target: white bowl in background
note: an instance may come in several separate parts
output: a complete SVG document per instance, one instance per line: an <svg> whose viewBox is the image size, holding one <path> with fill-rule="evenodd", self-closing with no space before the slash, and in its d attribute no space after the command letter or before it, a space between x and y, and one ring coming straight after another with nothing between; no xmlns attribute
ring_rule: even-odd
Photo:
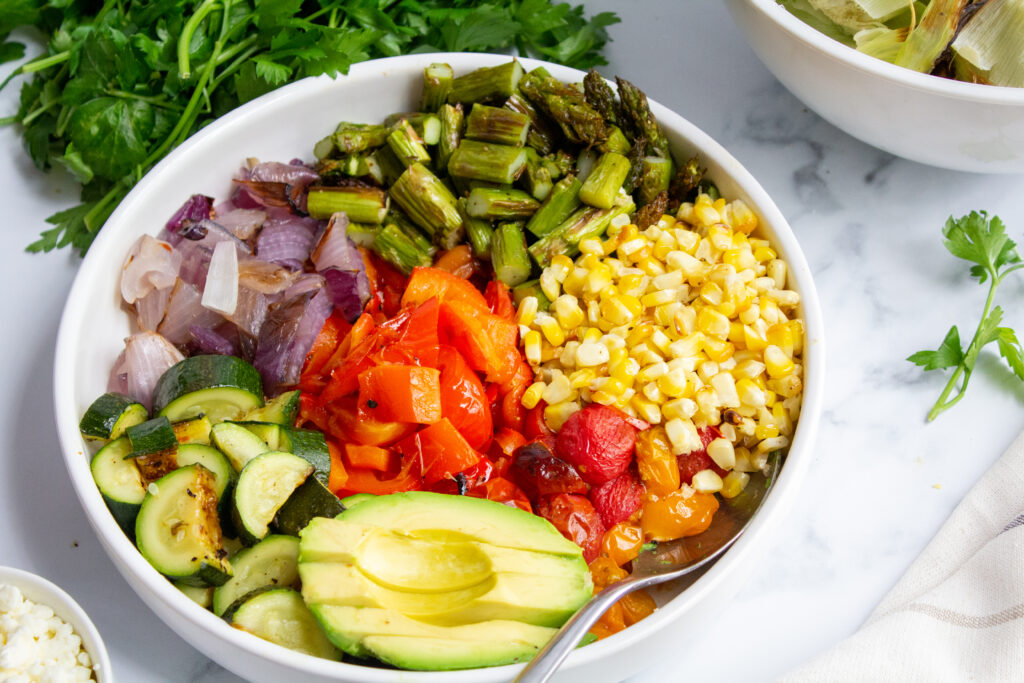
<svg viewBox="0 0 1024 683"><path fill-rule="evenodd" d="M205 128L160 162L121 203L89 250L74 281L60 324L55 360L55 409L59 438L74 488L96 533L125 580L163 621L198 650L233 672L253 681L361 681L365 683L494 683L511 679L518 669L512 666L449 672L407 672L328 661L278 647L236 629L186 597L147 563L114 521L91 478L87 446L78 430L78 421L92 400L105 391L109 370L131 331L129 317L121 308L118 287L120 267L128 247L142 233L156 234L170 215L194 192L225 198L230 190L230 178L248 156L273 161L311 156L312 145L343 120L377 122L392 112L413 110L421 88L423 67L438 60L450 63L457 74L506 61L508 56L471 54L429 54L391 58L356 64L345 77L308 79L282 88L244 105ZM743 537L712 568L687 590L669 589L675 597L648 618L618 634L573 652L555 679L561 681L620 680L641 668L656 652L672 652L738 590L798 494L810 462L821 411L824 374L823 322L809 267L786 220L755 179L717 143L686 120L653 101L651 106L678 156L686 158L697 152L724 196L742 198L762 218L763 230L791 266L791 284L802 296L806 332L803 412L784 468L765 504ZM558 79L578 82L585 74L562 66L524 59L526 69L543 64Z"/></svg>
<svg viewBox="0 0 1024 683"><path fill-rule="evenodd" d="M1024 173L1024 89L967 83L912 71L867 55L818 32L772 0L726 0L727 7L753 49L775 77L812 110L844 132L882 150L913 161L954 170L987 173Z"/></svg>
<svg viewBox="0 0 1024 683"><path fill-rule="evenodd" d="M81 606L65 591L47 579L26 571L10 567L0 567L0 585L11 585L17 588L27 600L49 607L54 614L70 625L81 640L82 646L91 658L94 672L97 683L114 683L108 652L96 627Z"/></svg>

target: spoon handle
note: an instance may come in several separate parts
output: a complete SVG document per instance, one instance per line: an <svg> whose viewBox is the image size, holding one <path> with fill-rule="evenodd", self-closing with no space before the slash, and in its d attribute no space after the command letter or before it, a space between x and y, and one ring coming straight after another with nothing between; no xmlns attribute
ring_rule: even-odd
<svg viewBox="0 0 1024 683"><path fill-rule="evenodd" d="M609 586L592 598L566 622L547 644L525 667L515 679L513 683L544 683L549 680L559 666L576 647L592 626L609 608L623 596L638 588L642 580L630 577Z"/></svg>

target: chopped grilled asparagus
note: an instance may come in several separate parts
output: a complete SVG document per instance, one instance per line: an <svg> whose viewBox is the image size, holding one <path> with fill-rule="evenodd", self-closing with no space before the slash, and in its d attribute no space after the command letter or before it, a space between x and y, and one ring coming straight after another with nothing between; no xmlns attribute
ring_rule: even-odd
<svg viewBox="0 0 1024 683"><path fill-rule="evenodd" d="M522 283L511 290L513 301L517 307L521 304L522 300L530 296L536 297L538 304L538 310L545 311L549 309L551 302L543 292L539 283L539 279L534 279Z"/></svg>
<svg viewBox="0 0 1024 683"><path fill-rule="evenodd" d="M532 267L521 225L515 222L501 222L494 231L491 249L491 259L495 275L500 281L511 287L521 284L529 278Z"/></svg>
<svg viewBox="0 0 1024 683"><path fill-rule="evenodd" d="M639 182L636 188L636 198L639 206L644 206L652 202L660 193L668 191L672 180L675 174L675 165L671 158L655 157L648 156L643 159L641 163L642 170Z"/></svg>
<svg viewBox="0 0 1024 683"><path fill-rule="evenodd" d="M400 229L420 250L428 253L432 256L436 250L433 246L429 237L423 234L417 225L402 211L393 205L389 211L383 222L384 225L394 225Z"/></svg>
<svg viewBox="0 0 1024 683"><path fill-rule="evenodd" d="M491 254L491 246L494 230L490 222L485 219L470 216L466 208L467 199L463 197L456 200L474 256L484 260L490 260Z"/></svg>
<svg viewBox="0 0 1024 683"><path fill-rule="evenodd" d="M454 80L454 73L452 67L446 63L433 63L424 68L424 81L420 107L422 111L433 112L438 110L446 101Z"/></svg>
<svg viewBox="0 0 1024 683"><path fill-rule="evenodd" d="M441 131L441 124L437 113L411 112L409 113L398 113L390 115L385 119L385 124L392 133L399 126L402 120L407 120L425 145L435 145L439 142Z"/></svg>
<svg viewBox="0 0 1024 683"><path fill-rule="evenodd" d="M623 155L628 155L632 146L630 142L620 127L616 125L608 125L608 138L597 147L601 152L614 152Z"/></svg>
<svg viewBox="0 0 1024 683"><path fill-rule="evenodd" d="M548 196L529 220L526 227L531 233L539 237L546 235L556 228L581 206L579 194L582 183L573 175L568 175L557 182Z"/></svg>
<svg viewBox="0 0 1024 683"><path fill-rule="evenodd" d="M464 124L464 116L463 109L461 104L452 105L444 104L437 110L440 121L440 137L436 153L438 169L446 169L452 153L458 146L461 141Z"/></svg>
<svg viewBox="0 0 1024 683"><path fill-rule="evenodd" d="M394 183L390 189L391 197L413 222L432 236L435 244L444 249L450 249L460 242L464 235L463 224L454 196L441 180L422 164L414 162Z"/></svg>
<svg viewBox="0 0 1024 683"><path fill-rule="evenodd" d="M490 220L504 220L531 217L541 205L532 196L520 190L482 187L477 187L472 190L467 198L466 207L470 216Z"/></svg>
<svg viewBox="0 0 1024 683"><path fill-rule="evenodd" d="M647 153L665 157L670 157L668 141L662 132L658 123L650 110L646 95L638 88L627 80L616 77L624 119L629 121L633 129L634 138L639 137L646 138L648 146Z"/></svg>
<svg viewBox="0 0 1024 683"><path fill-rule="evenodd" d="M429 266L434 260L428 252L419 249L413 240L403 233L398 226L392 224L383 226L378 232L370 247L372 251L407 275L417 266Z"/></svg>
<svg viewBox="0 0 1024 683"><path fill-rule="evenodd" d="M370 150L384 144L388 134L387 127L379 124L366 124L346 122L341 122L330 136L318 142L314 149L314 154L318 159L339 156L356 154Z"/></svg>
<svg viewBox="0 0 1024 683"><path fill-rule="evenodd" d="M643 169L643 160L645 156L646 144L646 138L639 137L634 140L631 148L626 155L630 162L630 171L623 185L624 189L628 192L632 192L640 181Z"/></svg>
<svg viewBox="0 0 1024 683"><path fill-rule="evenodd" d="M613 152L609 152L602 155L580 189L579 198L583 203L597 208L608 209L612 207L617 196L630 169L630 161L624 156Z"/></svg>
<svg viewBox="0 0 1024 683"><path fill-rule="evenodd" d="M573 155L564 150L560 150L544 157L545 163L548 167L552 175L552 179L558 179L576 171L576 160Z"/></svg>
<svg viewBox="0 0 1024 683"><path fill-rule="evenodd" d="M335 213L344 211L350 220L361 223L380 224L388 210L389 202L387 193L377 188L361 186L314 186L309 188L307 199L307 212L313 218L323 220L328 219Z"/></svg>
<svg viewBox="0 0 1024 683"><path fill-rule="evenodd" d="M525 143L536 150L542 155L547 155L554 151L560 133L550 120L543 116L533 104L520 94L515 93L506 100L504 108L521 113L529 117L530 123Z"/></svg>
<svg viewBox="0 0 1024 683"><path fill-rule="evenodd" d="M504 64L492 67L485 67L479 68L467 74L457 77L453 80L451 89L446 99L450 103L468 103L504 100L514 93L523 75L523 69L518 61L514 60Z"/></svg>
<svg viewBox="0 0 1024 683"><path fill-rule="evenodd" d="M370 248L380 229L379 225L351 222L350 220L346 232L347 236L359 247Z"/></svg>
<svg viewBox="0 0 1024 683"><path fill-rule="evenodd" d="M532 244L527 250L541 268L548 266L552 257L561 253L574 257L578 250L578 243L585 238L598 236L604 233L612 219L619 215L628 214L635 210L635 205L629 195L621 194L617 199L616 205L608 209L600 209L584 206L580 208L554 230Z"/></svg>
<svg viewBox="0 0 1024 683"><path fill-rule="evenodd" d="M404 171L405 167L398 159L392 151L389 146L385 145L376 149L371 155L379 167L385 184L391 186Z"/></svg>
<svg viewBox="0 0 1024 683"><path fill-rule="evenodd" d="M523 173L520 178L521 183L525 185L526 190L538 201L543 201L551 191L553 184L549 168L545 165L535 149L526 147L527 157L527 162Z"/></svg>
<svg viewBox="0 0 1024 683"><path fill-rule="evenodd" d="M694 156L678 169L669 186L669 201L668 205L671 210L676 209L682 202L686 201L688 197L700 184L706 169L701 167L699 158Z"/></svg>
<svg viewBox="0 0 1024 683"><path fill-rule="evenodd" d="M505 184L514 182L522 172L526 162L526 153L524 148L469 140L463 140L452 153L447 165L448 173L453 176Z"/></svg>
<svg viewBox="0 0 1024 683"><path fill-rule="evenodd" d="M416 163L429 163L430 155L422 139L407 119L402 119L397 123L387 139L387 144L399 162L406 166Z"/></svg>
<svg viewBox="0 0 1024 683"><path fill-rule="evenodd" d="M616 99L615 93L605 79L595 69L590 69L583 80L585 100L603 116L608 123L618 125L621 117L620 106Z"/></svg>
<svg viewBox="0 0 1024 683"><path fill-rule="evenodd" d="M384 183L384 176L380 165L373 154L358 154L334 159L330 158L320 160L316 165L316 170L325 184L341 184L346 177L357 178L367 178L378 185Z"/></svg>
<svg viewBox="0 0 1024 683"><path fill-rule="evenodd" d="M598 152L590 149L584 149L578 155L575 162L575 173L581 182L585 182L594 168L599 158Z"/></svg>
<svg viewBox="0 0 1024 683"><path fill-rule="evenodd" d="M479 103L475 103L466 118L465 138L470 139L507 145L515 147L521 147L525 144L530 124L530 118L525 114L508 109L493 107Z"/></svg>
<svg viewBox="0 0 1024 683"><path fill-rule="evenodd" d="M587 103L582 92L553 78L532 72L523 77L520 83L520 89L527 98L556 122L566 137L573 143L590 146L599 144L608 136L607 125L600 113Z"/></svg>

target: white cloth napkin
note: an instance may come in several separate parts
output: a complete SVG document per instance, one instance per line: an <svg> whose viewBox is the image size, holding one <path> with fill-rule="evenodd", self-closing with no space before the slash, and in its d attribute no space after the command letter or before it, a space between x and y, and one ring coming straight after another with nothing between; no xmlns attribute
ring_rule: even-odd
<svg viewBox="0 0 1024 683"><path fill-rule="evenodd" d="M889 681L930 683L974 681L983 682L1024 681L1024 437L1023 433L965 497L926 549L855 634L801 668L779 679L780 683L879 682Z"/></svg>

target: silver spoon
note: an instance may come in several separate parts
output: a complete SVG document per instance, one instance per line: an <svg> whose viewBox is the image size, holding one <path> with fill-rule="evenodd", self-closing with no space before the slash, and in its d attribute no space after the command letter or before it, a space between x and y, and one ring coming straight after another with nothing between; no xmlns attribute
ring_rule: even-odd
<svg viewBox="0 0 1024 683"><path fill-rule="evenodd" d="M642 552L634 561L631 575L606 587L576 612L526 666L515 679L513 683L543 683L548 680L603 613L625 595L636 590L682 577L710 564L737 540L757 511L775 479L781 464L781 455L776 451L769 459L763 472L751 473L748 485L741 494L731 499L722 499L709 528L699 535L659 544Z"/></svg>

